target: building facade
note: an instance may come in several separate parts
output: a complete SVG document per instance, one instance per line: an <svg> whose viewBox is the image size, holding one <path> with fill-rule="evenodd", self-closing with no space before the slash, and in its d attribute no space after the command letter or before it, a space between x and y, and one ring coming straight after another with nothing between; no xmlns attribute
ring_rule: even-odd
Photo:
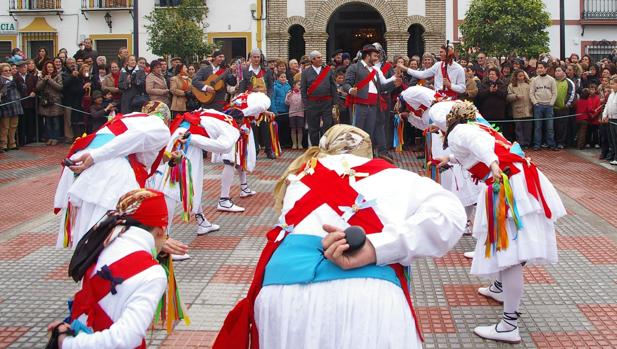
<svg viewBox="0 0 617 349"><path fill-rule="evenodd" d="M0 0L0 62L9 54L12 48L18 47L25 51L28 57L33 57L40 47L45 47L51 56L55 55L62 48L66 48L71 55L78 50L79 43L88 37L92 38L96 50L109 58L114 58L120 47L127 47L130 53L135 53L136 47L140 55L150 60L156 58L147 47L148 33L143 25L146 21L143 17L160 7L176 6L181 0ZM206 0L209 12L205 29L209 42L215 42L224 47L230 56L245 56L251 48L258 46L257 28L257 21L252 18L256 15L255 0L233 0L233 6L221 0ZM139 28L137 47L134 45L133 20L138 19ZM134 1L138 1L138 14L134 13Z"/></svg>
<svg viewBox="0 0 617 349"><path fill-rule="evenodd" d="M421 54L425 51L434 52L445 43L446 7L446 0L321 0L271 0L267 2L266 39L268 54L280 57L297 57L304 43L305 51L316 50L330 54L336 49L342 49L354 55L365 43L380 42L389 52L397 54Z"/></svg>
<svg viewBox="0 0 617 349"><path fill-rule="evenodd" d="M589 54L596 60L605 56L617 47L617 0L565 0L565 51L567 56L573 53L581 55ZM456 41L462 39L458 27L463 21L471 0L447 0L447 14L446 35L449 40ZM559 0L544 0L545 6L551 17L552 23L548 29L550 41L549 47L551 55L559 57L560 53L560 17Z"/></svg>

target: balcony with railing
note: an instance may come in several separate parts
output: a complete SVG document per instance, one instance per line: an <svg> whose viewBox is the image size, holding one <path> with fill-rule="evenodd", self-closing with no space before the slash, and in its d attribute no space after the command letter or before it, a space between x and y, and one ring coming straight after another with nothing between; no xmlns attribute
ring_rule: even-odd
<svg viewBox="0 0 617 349"><path fill-rule="evenodd" d="M116 9L120 10L133 9L133 0L82 0L81 6L82 10L96 10L107 11Z"/></svg>
<svg viewBox="0 0 617 349"><path fill-rule="evenodd" d="M617 24L617 0L581 0L581 12L582 10L581 19L581 23L585 25L595 24L600 25L604 25Z"/></svg>
<svg viewBox="0 0 617 349"><path fill-rule="evenodd" d="M61 10L61 0L10 0L9 5L9 11L40 11Z"/></svg>
<svg viewBox="0 0 617 349"><path fill-rule="evenodd" d="M9 0L9 14L16 20L16 15L25 16L36 16L44 14L56 14L62 20L63 8L62 10L61 0Z"/></svg>
<svg viewBox="0 0 617 349"><path fill-rule="evenodd" d="M158 7L174 7L179 6L182 0L155 0L155 6Z"/></svg>

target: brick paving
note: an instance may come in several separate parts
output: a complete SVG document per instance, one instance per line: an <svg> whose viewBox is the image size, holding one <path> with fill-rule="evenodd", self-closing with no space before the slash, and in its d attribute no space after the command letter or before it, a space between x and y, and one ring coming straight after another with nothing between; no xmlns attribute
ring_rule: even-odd
<svg viewBox="0 0 617 349"><path fill-rule="evenodd" d="M470 332L476 325L495 323L501 311L500 305L477 294L476 289L487 282L468 274L470 262L461 255L475 246L472 237L463 237L458 245L443 258L419 258L413 265L413 297L426 339L425 348L617 348L617 226L617 173L609 167L598 165L589 152L541 152L529 153L561 192L570 215L558 221L559 264L550 266L528 266L525 270L525 294L521 309L523 313L520 323L523 343L512 346L483 341ZM21 150L0 155L0 252L0 348L25 348L42 347L46 340L45 328L48 322L66 316L66 301L78 287L65 275L71 252L54 249L58 220L50 209L59 172L58 164L68 147L52 147L26 147ZM259 253L265 242L263 235L276 221L272 192L275 180L298 152L286 152L283 158L275 161L260 159L255 173L249 176L249 182L258 195L236 201L248 209L244 214L216 213L215 206L218 195L220 166L207 164L204 186L204 206L206 217L222 226L219 232L197 237L193 221L185 223L175 218L173 236L190 245L192 259L176 264L176 273L184 301L188 304L192 322L190 326L178 324L170 336L158 327L149 333L147 339L151 348L210 348L226 314L247 291ZM423 164L410 151L395 156L398 165L417 172ZM239 189L237 179L231 193L237 197Z"/></svg>

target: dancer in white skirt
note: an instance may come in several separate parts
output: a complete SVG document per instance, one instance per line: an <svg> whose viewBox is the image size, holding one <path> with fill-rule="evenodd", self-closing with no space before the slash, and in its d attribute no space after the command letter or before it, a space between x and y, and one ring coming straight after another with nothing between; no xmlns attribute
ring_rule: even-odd
<svg viewBox="0 0 617 349"><path fill-rule="evenodd" d="M431 89L421 86L412 86L401 93L396 109L408 114L407 119L413 126L425 132L428 141L426 145L426 161L427 171L431 178L437 181L446 189L454 193L459 199L465 208L468 220L466 231L470 233L475 212L475 207L480 188L476 182L472 180L470 174L457 164L453 164L449 168L440 170L432 160L449 155L450 150L443 148L443 133L438 129L445 128L447 115L455 102L451 101L440 101L443 96Z"/></svg>
<svg viewBox="0 0 617 349"><path fill-rule="evenodd" d="M373 348L406 349L422 347L422 339L413 309L404 269L418 256L442 256L457 243L465 227L465 211L456 197L429 179L395 167L382 159L372 159L370 136L359 128L346 125L335 125L322 136L319 147L311 147L291 164L275 188L276 207L281 210L278 225L267 234L268 240L257 265L255 276L247 296L230 313L214 344L215 349L232 348L239 349L252 348L272 349L295 348ZM366 242L357 250L347 253L349 246L342 229L351 226L361 226L367 234Z"/></svg>
<svg viewBox="0 0 617 349"><path fill-rule="evenodd" d="M496 325L475 327L474 331L479 337L516 344L521 340L517 324L519 306L523 291L523 264L528 263L557 263L557 249L554 225L557 219L565 215L566 211L558 194L549 181L524 154L517 143L512 144L492 128L476 121L477 109L469 102L457 102L447 117L447 126L441 130L447 132L445 144L451 151L450 157L442 157L440 164L459 163L476 178L486 183L479 197L473 233L477 241L471 272L475 275L496 277L498 281L487 288L482 288L478 291L483 295L503 301L504 309L502 320Z"/></svg>
<svg viewBox="0 0 617 349"><path fill-rule="evenodd" d="M244 212L245 208L237 205L232 200L230 194L231 186L233 181L234 171L238 173L240 181L240 198L244 198L252 196L257 193L249 188L247 177L247 173L253 171L256 164L256 149L254 137L251 127L251 119L257 118L261 114L266 113L270 115L273 113L267 111L270 106L270 99L265 93L258 92L240 94L232 101L230 107L224 112L236 120L237 125L239 126L240 136L234 148L227 152L213 152L212 157L212 161L216 163L224 163L223 170L221 177L221 191L219 201L216 210L228 212Z"/></svg>
<svg viewBox="0 0 617 349"><path fill-rule="evenodd" d="M153 174L162 158L164 148L169 139L169 130L167 124L170 114L169 108L165 104L158 102L149 102L144 108L143 113L118 114L94 134L77 139L71 148L67 157L70 161L65 164L54 198L54 212L63 214L57 241L57 247L75 247L84 234L109 210L114 209L119 198L129 191L144 187L148 177Z"/></svg>
<svg viewBox="0 0 617 349"><path fill-rule="evenodd" d="M219 226L210 222L203 214L202 203L202 195L204 171L203 151L226 153L232 150L240 135L236 122L231 117L213 109L203 109L194 112L177 115L170 127L172 135L165 152L171 160L161 165L154 176L149 180L149 186L164 192L169 213L169 226L168 231L170 235L175 210L179 203L182 207L182 217L184 221L188 222L193 214L197 224L197 235L202 235L219 230ZM173 255L174 260L182 260L190 258L188 254L180 255Z"/></svg>

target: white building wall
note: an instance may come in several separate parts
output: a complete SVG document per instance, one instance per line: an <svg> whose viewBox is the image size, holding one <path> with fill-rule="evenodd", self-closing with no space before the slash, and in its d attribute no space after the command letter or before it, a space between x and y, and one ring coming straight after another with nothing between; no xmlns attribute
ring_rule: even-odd
<svg viewBox="0 0 617 349"><path fill-rule="evenodd" d="M613 40L617 39L617 26L586 26L583 36L582 27L577 23L572 24L572 21L578 21L581 15L580 0L565 0L565 20L568 22L565 27L566 49L566 55L573 53L581 54L582 46L583 41ZM547 10L550 14L553 24L548 29L549 37L550 41L549 45L550 53L555 56L559 56L560 52L560 44L559 21L560 17L558 0L544 0ZM446 0L448 6L452 9L456 6L458 10L458 20L463 21L471 0ZM447 11L446 37L450 40L457 40L454 36L454 27L456 23L452 10ZM458 33L460 37L460 31Z"/></svg>
<svg viewBox="0 0 617 349"><path fill-rule="evenodd" d="M124 34L133 37L133 19L129 12L116 10L110 11L112 18L112 29L111 34L104 17L106 12L102 11L95 12L91 11L86 12L86 18L81 12L81 0L62 0L62 20L55 14L25 15L16 13L17 23L9 14L9 0L0 0L0 22L16 22L18 31L27 26L37 17L44 17L48 24L57 30L58 42L57 49L66 48L71 55L77 51L79 42L92 35ZM257 0L208 0L209 12L207 20L206 32L215 32L221 37L230 32L234 36L243 34L249 37L250 42L249 47L257 47L256 28L256 21L252 19L249 5ZM145 26L148 22L144 17L154 9L155 0L139 0L139 55L151 60L158 57L151 53L147 45L148 36ZM263 21L262 38L262 45L265 49L265 21ZM22 48L21 35L17 35L17 47ZM133 46L128 49L133 52Z"/></svg>
<svg viewBox="0 0 617 349"><path fill-rule="evenodd" d="M292 0L287 0L287 17L297 16L304 17L305 17L305 3L304 1Z"/></svg>
<svg viewBox="0 0 617 349"><path fill-rule="evenodd" d="M408 12L408 16L414 16L412 15L422 16L426 16L426 1L424 0L408 0L408 7L407 5Z"/></svg>

